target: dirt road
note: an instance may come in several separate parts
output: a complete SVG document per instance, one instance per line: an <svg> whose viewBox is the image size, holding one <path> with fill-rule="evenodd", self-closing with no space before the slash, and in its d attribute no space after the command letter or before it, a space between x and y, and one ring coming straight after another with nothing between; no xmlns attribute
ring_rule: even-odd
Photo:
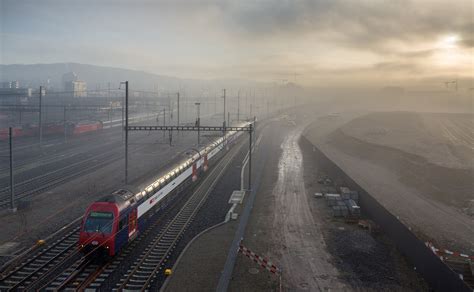
<svg viewBox="0 0 474 292"><path fill-rule="evenodd" d="M279 243L283 246L278 250L282 267L285 277L285 281L289 289L306 289L312 291L322 291L330 289L341 289L345 285L338 280L339 272L330 262L330 256L327 251L325 242L320 227L320 221L315 219L310 209L303 179L302 153L298 144L298 140L302 131L302 126L291 131L282 144L282 154L278 166L278 179L272 192L275 198L272 236L274 241Z"/></svg>

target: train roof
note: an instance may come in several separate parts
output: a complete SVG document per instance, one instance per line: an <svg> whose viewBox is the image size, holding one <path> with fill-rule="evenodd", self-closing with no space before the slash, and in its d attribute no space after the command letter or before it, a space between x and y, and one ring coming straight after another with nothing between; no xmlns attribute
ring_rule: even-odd
<svg viewBox="0 0 474 292"><path fill-rule="evenodd" d="M127 189L121 189L115 190L115 191L97 200L96 202L104 202L115 203L118 205L119 209L120 210L124 209L132 203L134 203L130 200L133 199L135 193Z"/></svg>

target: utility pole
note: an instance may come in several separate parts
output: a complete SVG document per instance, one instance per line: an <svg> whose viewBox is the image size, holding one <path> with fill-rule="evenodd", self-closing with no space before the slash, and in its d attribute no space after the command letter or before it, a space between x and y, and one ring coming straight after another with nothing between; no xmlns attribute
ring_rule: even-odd
<svg viewBox="0 0 474 292"><path fill-rule="evenodd" d="M224 104L223 119L223 134L225 137L226 131L226 89L223 89L223 97L224 101L223 106Z"/></svg>
<svg viewBox="0 0 474 292"><path fill-rule="evenodd" d="M66 106L64 106L63 109L63 118L64 134L64 143L68 142L67 141L67 134L66 117Z"/></svg>
<svg viewBox="0 0 474 292"><path fill-rule="evenodd" d="M14 185L13 166L13 134L12 127L9 127L9 157L10 185L10 197L11 203L10 205L12 212L16 212L16 209L14 199Z"/></svg>
<svg viewBox="0 0 474 292"><path fill-rule="evenodd" d="M129 96L128 81L125 81L125 130L125 184L129 183L128 182L128 121L129 109L129 105L128 100L129 102Z"/></svg>
<svg viewBox="0 0 474 292"><path fill-rule="evenodd" d="M177 126L181 125L180 124L180 94L181 93L177 92Z"/></svg>
<svg viewBox="0 0 474 292"><path fill-rule="evenodd" d="M163 126L166 126L166 109L164 106L163 111ZM163 132L163 137L165 137L165 134L167 133Z"/></svg>
<svg viewBox="0 0 474 292"><path fill-rule="evenodd" d="M238 97L237 112L237 121L240 121L240 88L238 91Z"/></svg>
<svg viewBox="0 0 474 292"><path fill-rule="evenodd" d="M109 108L108 114L108 118L110 124L112 117L111 119L112 105L112 100L110 92L110 82L108 82L108 101L110 109Z"/></svg>
<svg viewBox="0 0 474 292"><path fill-rule="evenodd" d="M249 134L249 162L248 179L248 188L249 194L251 191L251 178L252 160L252 139L253 125L251 124L248 126L250 127Z"/></svg>
<svg viewBox="0 0 474 292"><path fill-rule="evenodd" d="M196 102L195 104L197 107L197 116L196 125L198 128L198 147L200 144L200 102Z"/></svg>
<svg viewBox="0 0 474 292"><path fill-rule="evenodd" d="M122 112L121 123L122 129L123 129L124 129L124 114L125 114L124 111L125 109L124 104L125 102L123 96L122 98L122 103L121 101L122 108ZM122 131L122 142L124 139L124 131L125 130L123 130Z"/></svg>
<svg viewBox="0 0 474 292"><path fill-rule="evenodd" d="M248 112L249 114L248 109L248 92L246 91L245 106L246 116L248 120L248 115L249 117Z"/></svg>
<svg viewBox="0 0 474 292"><path fill-rule="evenodd" d="M169 119L170 125L173 118L173 111L172 102L169 92L168 95L168 106L170 114Z"/></svg>
<svg viewBox="0 0 474 292"><path fill-rule="evenodd" d="M43 136L42 129L42 96L43 88L44 87L40 86L39 99L39 138L40 148L42 144L42 134Z"/></svg>
<svg viewBox="0 0 474 292"><path fill-rule="evenodd" d="M224 128L226 124L226 89L223 89L223 95L224 103L223 102L224 109L223 114L224 124Z"/></svg>

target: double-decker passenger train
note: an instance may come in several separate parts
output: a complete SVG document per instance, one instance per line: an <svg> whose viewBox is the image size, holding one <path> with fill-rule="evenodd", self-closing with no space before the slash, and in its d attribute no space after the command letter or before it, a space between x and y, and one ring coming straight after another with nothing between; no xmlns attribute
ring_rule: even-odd
<svg viewBox="0 0 474 292"><path fill-rule="evenodd" d="M204 171L224 153L223 149L230 145L243 132L229 131L225 136L218 139L204 148L190 158L180 162L175 168L154 181L143 190L135 190L128 187L119 189L107 195L93 203L88 207L82 221L79 240L80 247L84 253L89 254L93 251L106 254L112 256L116 254L127 244L136 238L146 227L152 217L166 207L186 185L196 180L200 172ZM249 126L248 122L242 126Z"/></svg>

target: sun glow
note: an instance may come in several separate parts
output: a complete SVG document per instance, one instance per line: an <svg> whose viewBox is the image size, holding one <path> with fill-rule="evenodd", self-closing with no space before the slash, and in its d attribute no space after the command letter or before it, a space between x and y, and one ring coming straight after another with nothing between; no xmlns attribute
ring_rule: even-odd
<svg viewBox="0 0 474 292"><path fill-rule="evenodd" d="M453 49L457 47L457 43L459 40L460 39L458 35L449 35L441 38L438 43L438 48L443 49Z"/></svg>
<svg viewBox="0 0 474 292"><path fill-rule="evenodd" d="M442 66L456 66L462 63L464 54L460 47L457 45L460 40L460 35L452 34L450 35L446 35L440 38L436 46L437 49L434 58L437 65Z"/></svg>

